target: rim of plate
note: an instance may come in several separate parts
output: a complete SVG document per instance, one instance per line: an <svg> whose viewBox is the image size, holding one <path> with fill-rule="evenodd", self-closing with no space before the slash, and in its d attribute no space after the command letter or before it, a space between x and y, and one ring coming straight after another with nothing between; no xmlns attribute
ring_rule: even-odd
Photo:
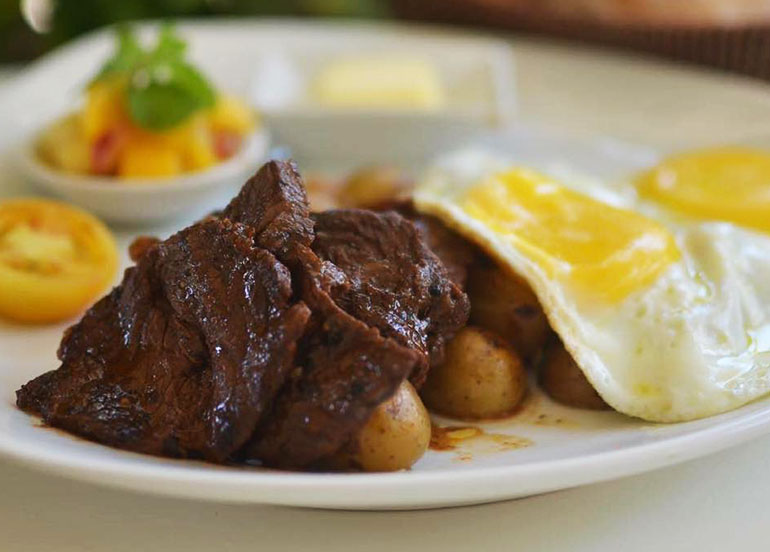
<svg viewBox="0 0 770 552"><path fill-rule="evenodd" d="M739 415L742 410L756 408L770 399L765 398L730 412L695 422L707 422L707 427L655 442L629 446L618 450L587 454L570 458L496 467L472 467L459 471L444 469L422 472L405 471L390 473L306 473L207 465L201 462L154 457L121 450L119 459L57 457L37 446L21 445L0 432L0 453L20 463L30 463L43 470L124 489L224 502L257 503L349 509L434 507L438 505L484 503L511 497L512 485L519 486L514 496L524 496L632 475L685 461L731 447L770 431L770 407ZM469 489L484 483L495 485L497 492L487 490L480 495L469 495ZM76 437L85 446L112 448ZM397 498L376 496L377 491L387 491ZM735 418L724 422L714 422L723 415ZM157 465L136 463L135 460L157 461ZM439 494L434 494L438 487L445 490Z"/></svg>

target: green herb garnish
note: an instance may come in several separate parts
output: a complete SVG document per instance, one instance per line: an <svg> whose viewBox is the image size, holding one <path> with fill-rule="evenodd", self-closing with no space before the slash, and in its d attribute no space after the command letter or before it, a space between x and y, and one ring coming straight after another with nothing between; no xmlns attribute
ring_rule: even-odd
<svg viewBox="0 0 770 552"><path fill-rule="evenodd" d="M186 44L175 32L172 26L164 25L159 32L156 44L152 49L143 49L130 27L122 27L117 30L115 54L102 67L91 82L119 78L125 80L127 103L131 118L140 126L153 131L165 130L178 125L195 112L213 105L216 98L215 91L203 74L185 60Z"/></svg>

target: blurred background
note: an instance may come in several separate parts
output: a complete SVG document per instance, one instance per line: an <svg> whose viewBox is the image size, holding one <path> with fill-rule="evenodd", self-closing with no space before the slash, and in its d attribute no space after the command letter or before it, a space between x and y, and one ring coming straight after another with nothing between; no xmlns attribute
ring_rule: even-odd
<svg viewBox="0 0 770 552"><path fill-rule="evenodd" d="M386 19L395 18L447 23L466 26L505 29L546 35L644 52L671 59L713 67L770 80L770 0L0 0L0 63L17 63L32 59L75 36L104 25L133 19L226 16L234 17L255 16L345 17Z"/></svg>

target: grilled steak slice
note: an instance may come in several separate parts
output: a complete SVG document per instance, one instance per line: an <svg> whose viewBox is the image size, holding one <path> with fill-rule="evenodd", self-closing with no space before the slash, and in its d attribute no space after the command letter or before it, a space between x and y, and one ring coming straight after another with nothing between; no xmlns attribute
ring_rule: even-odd
<svg viewBox="0 0 770 552"><path fill-rule="evenodd" d="M257 244L275 254L279 259L283 260L300 245L309 246L313 239L313 224L309 214L309 206L305 190L300 176L293 162L270 161L263 166L242 188L238 195L232 200L221 214L222 217L252 227L255 232Z"/></svg>
<svg viewBox="0 0 770 552"><path fill-rule="evenodd" d="M478 248L472 243L446 226L441 220L433 216L421 213L416 210L411 200L397 200L379 204L375 210L379 212L396 211L414 224L423 240L434 254L441 260L447 270L450 279L458 285L461 289L465 290L469 269L480 254Z"/></svg>
<svg viewBox="0 0 770 552"><path fill-rule="evenodd" d="M311 248L322 259L332 263L346 276L332 283L329 292L336 303L349 314L405 346L422 353L420 362L410 378L417 388L423 383L430 364L442 361L445 342L467 322L470 306L466 295L450 280L443 264L429 249L413 224L398 214L392 212L380 214L364 210L351 209L322 212L314 215L316 237Z"/></svg>
<svg viewBox="0 0 770 552"><path fill-rule="evenodd" d="M458 285L460 289L465 290L469 269L475 261L479 251L472 243L450 229L441 221L435 217L419 213L412 209L407 211L398 211L414 224L423 240L442 262L446 268L449 278Z"/></svg>
<svg viewBox="0 0 770 552"><path fill-rule="evenodd" d="M313 226L303 185L295 167L291 163L270 162L248 181L240 193L223 211L222 216L254 227L256 243L271 249L290 268L295 289L312 311L312 319L302 339L293 378L280 394L274 409L241 455L275 467L294 468L305 467L337 451L365 424L374 409L393 394L398 387L422 361L422 355L395 341L383 338L378 330L346 313L336 305L328 291L333 285L337 288L349 286L347 275L331 263L324 262L308 247L314 239Z"/></svg>
<svg viewBox="0 0 770 552"><path fill-rule="evenodd" d="M298 252L304 263L304 271L301 276L302 296L314 312L300 347L300 367L277 400L276 408L257 432L251 446L246 450L246 456L259 459L267 465L285 468L309 467L339 450L363 427L376 407L390 397L421 361L421 354L381 335L379 331L354 318L339 308L325 290L325 279L338 269L318 260L310 250Z"/></svg>
<svg viewBox="0 0 770 552"><path fill-rule="evenodd" d="M310 313L302 303L292 304L290 273L272 254L254 246L251 231L242 226L211 219L191 227L144 251L137 266L127 270L122 284L95 305L80 322L66 332L59 351L61 367L26 384L17 393L19 407L40 414L47 423L103 443L145 453L223 461L247 441L293 367L296 348Z"/></svg>
<svg viewBox="0 0 770 552"><path fill-rule="evenodd" d="M280 396L276 407L244 453L269 465L292 468L310 465L342 447L366 422L374 408L389 397L408 376L419 386L426 376L430 358L437 360L443 355L443 342L466 322L469 308L467 298L448 278L440 262L421 241L413 225L397 214L380 215L360 210L326 212L311 219L301 180L292 165L273 162L251 179L222 215L255 227L260 245L279 244L275 254L291 267L295 288L314 314L301 344L296 375ZM291 221L290 228L315 228L315 236L308 240L307 233L283 231L284 221ZM260 218L266 216L271 222L267 224ZM264 238L264 233L280 239Z"/></svg>

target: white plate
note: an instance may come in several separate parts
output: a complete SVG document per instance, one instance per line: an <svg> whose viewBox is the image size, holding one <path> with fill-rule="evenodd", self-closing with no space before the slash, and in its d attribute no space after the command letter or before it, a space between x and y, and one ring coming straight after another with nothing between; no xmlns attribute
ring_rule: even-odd
<svg viewBox="0 0 770 552"><path fill-rule="evenodd" d="M714 452L770 430L770 400L759 401L727 414L694 422L672 425L653 425L612 413L591 413L562 408L539 395L514 419L483 426L488 432L511 434L533 442L529 447L495 452L487 441L453 451L428 453L410 472L390 474L302 474L211 466L200 463L160 459L118 451L47 429L14 407L14 390L29 379L56 366L55 351L64 326L38 329L0 324L0 453L24 463L67 476L132 490L200 499L350 509L417 508L479 503L530 495L637 473ZM584 126L591 100L607 92L609 85L598 78L628 80L627 68L636 67L632 86L654 92L657 78L676 82L680 90L708 93L713 98L723 97L722 107L711 110L715 139L738 132L730 124L728 99L740 100L735 110L746 113L753 104L753 119L770 116L770 103L751 86L735 81L721 85L707 78L640 63L594 57L525 43L519 47L526 71L521 78L532 86L523 90L525 114L542 113L542 118L574 129ZM656 151L611 140L587 140L521 125L517 130L484 138L492 145L546 170L559 170L559 163L599 177L612 178L654 161ZM223 64L230 68L219 76L229 85L236 84L242 74L235 60L249 60L240 43L243 37L263 32L302 32L297 25L270 24L227 24L226 30L214 24L183 28L193 38L195 51L234 52ZM0 129L0 144L11 145L20 123L19 110L36 103L46 113L59 98L40 92L25 100L10 87L0 92L0 112L17 114ZM639 99L616 97L604 99L604 109L613 114L627 114L615 127L624 133L633 133L659 118L671 121L671 114L634 111ZM70 75L53 61L45 61L32 72L39 83ZM575 91L551 86L564 76L565 67L585 70L591 83L574 76ZM23 184L0 166L0 189L5 195L25 192ZM177 225L141 230L167 234ZM329 27L328 39L339 37L340 27ZM118 235L124 246L132 232L123 232ZM331 128L330 139L345 140ZM419 140L420 136L403 136L404 142ZM546 117L556 109L558 120ZM687 117L682 116L680 128L687 125ZM372 152L373 158L389 152ZM694 128L704 124L699 116ZM72 55L72 48L60 55Z"/></svg>

